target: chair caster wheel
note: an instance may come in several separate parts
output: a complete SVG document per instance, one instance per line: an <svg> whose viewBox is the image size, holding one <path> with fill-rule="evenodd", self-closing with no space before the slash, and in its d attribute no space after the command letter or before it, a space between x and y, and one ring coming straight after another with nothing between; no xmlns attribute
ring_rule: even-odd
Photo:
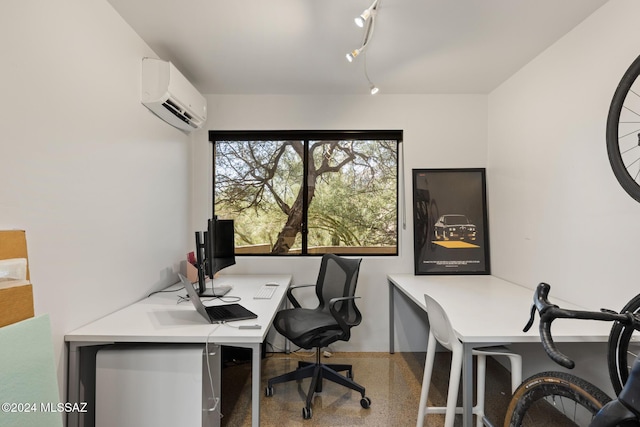
<svg viewBox="0 0 640 427"><path fill-rule="evenodd" d="M312 412L311 408L306 407L302 409L302 415L305 420L311 419L312 415Z"/></svg>
<svg viewBox="0 0 640 427"><path fill-rule="evenodd" d="M274 393L274 390L272 386L267 386L265 390L265 396L268 397L272 397Z"/></svg>
<svg viewBox="0 0 640 427"><path fill-rule="evenodd" d="M367 397L363 397L360 401L361 406L365 409L369 409L371 402L371 400Z"/></svg>

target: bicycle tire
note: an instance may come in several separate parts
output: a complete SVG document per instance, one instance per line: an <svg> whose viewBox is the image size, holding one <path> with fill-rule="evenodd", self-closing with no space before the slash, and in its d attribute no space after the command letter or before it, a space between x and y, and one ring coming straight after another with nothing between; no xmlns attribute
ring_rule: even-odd
<svg viewBox="0 0 640 427"><path fill-rule="evenodd" d="M564 421L569 421L568 425L581 425L588 426L592 418L611 398L594 385L576 376L562 372L543 372L527 378L515 391L507 409L504 422L504 427L523 427L545 425L562 426ZM571 416L566 413L562 414L560 409L566 409ZM573 419L579 411L580 419ZM546 399L551 397L551 402Z"/></svg>
<svg viewBox="0 0 640 427"><path fill-rule="evenodd" d="M634 85L640 73L640 55L629 67L624 74L614 93L610 106L606 126L606 144L609 161L615 176L621 186L631 197L640 203L640 145L639 141L640 135L640 126L637 119L639 114L638 107L638 100L640 96L640 83Z"/></svg>
<svg viewBox="0 0 640 427"><path fill-rule="evenodd" d="M640 351L640 346L629 345L633 342L638 342L638 339L632 339L633 335L636 331L633 325L625 325L618 322L614 322L609 337L607 359L610 379L616 395L619 394L627 380L632 366ZM636 315L640 314L640 293L630 300L622 309L621 313L630 312Z"/></svg>

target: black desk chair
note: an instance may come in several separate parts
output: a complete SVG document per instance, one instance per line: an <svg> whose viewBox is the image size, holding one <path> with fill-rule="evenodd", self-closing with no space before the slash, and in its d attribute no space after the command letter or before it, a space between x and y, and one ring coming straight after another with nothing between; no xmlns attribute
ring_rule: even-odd
<svg viewBox="0 0 640 427"><path fill-rule="evenodd" d="M361 259L347 259L331 254L325 254L322 259L320 270L316 285L316 293L319 303L315 309L303 309L292 293L296 288L314 286L310 285L294 286L289 289L287 295L294 308L282 310L277 313L273 323L277 331L296 345L305 349L316 349L316 363L299 362L298 370L269 379L266 391L266 396L272 396L274 384L312 377L311 382L306 398L306 405L302 411L303 418L308 419L312 417L311 403L315 392L321 392L323 378L359 392L362 397L360 403L363 408L369 408L371 401L365 394L365 388L353 381L352 365L321 364L320 360L322 348L339 340L348 341L350 337L350 329L360 324L362 316L355 304L355 292ZM338 374L342 371L347 371L346 376Z"/></svg>

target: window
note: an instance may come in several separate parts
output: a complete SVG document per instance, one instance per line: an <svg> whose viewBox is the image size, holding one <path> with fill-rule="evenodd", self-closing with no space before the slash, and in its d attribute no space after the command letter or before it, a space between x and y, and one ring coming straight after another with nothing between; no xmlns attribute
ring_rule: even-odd
<svg viewBox="0 0 640 427"><path fill-rule="evenodd" d="M396 255L398 238L398 146L402 139L402 131L210 131L209 138L213 146L213 212L221 218L235 219L236 253L250 255L301 255L326 253L368 255Z"/></svg>

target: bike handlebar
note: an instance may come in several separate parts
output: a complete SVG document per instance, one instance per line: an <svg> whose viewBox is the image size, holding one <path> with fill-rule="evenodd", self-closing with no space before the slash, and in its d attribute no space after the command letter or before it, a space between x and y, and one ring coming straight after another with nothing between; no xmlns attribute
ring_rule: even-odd
<svg viewBox="0 0 640 427"><path fill-rule="evenodd" d="M536 310L540 313L539 333L543 347L551 359L560 365L569 369L571 369L575 366L575 362L558 350L551 333L551 325L554 320L558 318L584 319L606 321L618 321L626 325L634 323L635 319L632 313L618 313L610 310L602 309L598 312L563 309L556 305L549 302L548 297L550 290L550 285L546 283L540 283L535 291L529 320L524 329L525 332L529 330L533 324Z"/></svg>

